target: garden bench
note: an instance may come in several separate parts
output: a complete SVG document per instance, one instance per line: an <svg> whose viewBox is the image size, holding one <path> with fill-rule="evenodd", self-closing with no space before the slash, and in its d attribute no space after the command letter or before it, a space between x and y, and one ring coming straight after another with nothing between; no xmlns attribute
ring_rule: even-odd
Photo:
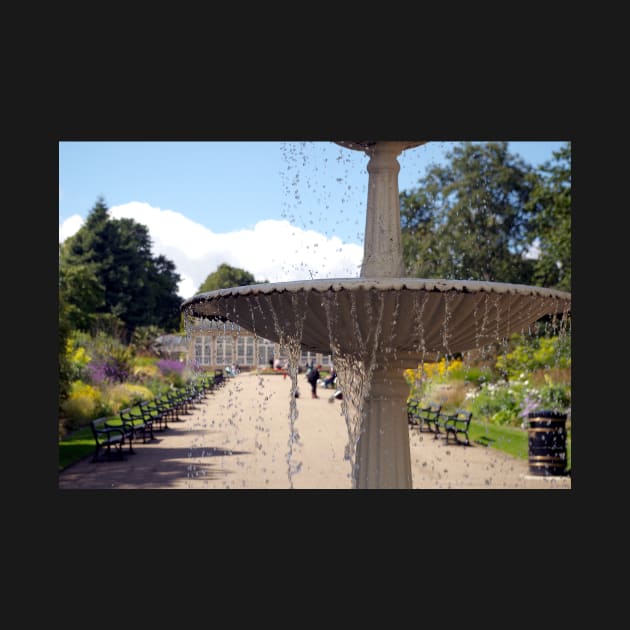
<svg viewBox="0 0 630 630"><path fill-rule="evenodd" d="M179 421L178 412L178 403L168 396L168 394L165 394L154 400L154 404L160 409L161 409L164 415L164 419L166 426L165 428L168 428L168 420L175 421Z"/></svg>
<svg viewBox="0 0 630 630"><path fill-rule="evenodd" d="M202 382L204 387L207 392L211 392L214 390L215 386L214 378L208 375L206 375L202 378Z"/></svg>
<svg viewBox="0 0 630 630"><path fill-rule="evenodd" d="M126 434L122 426L112 426L108 424L108 418L102 417L91 421L91 427L95 442L95 452L92 461L95 462L99 461L99 453L104 452L109 460L114 454L118 459L123 459L123 446L127 438L130 446L130 452L132 452L131 436Z"/></svg>
<svg viewBox="0 0 630 630"><path fill-rule="evenodd" d="M431 403L429 405L420 409L418 413L420 431L425 424L430 431L434 431L436 434L439 433L439 426L441 414L441 404ZM433 423L434 429L430 429Z"/></svg>
<svg viewBox="0 0 630 630"><path fill-rule="evenodd" d="M175 417L174 420L179 421L183 420L179 416L179 414L188 415L190 412L190 408L192 404L189 394L185 388L177 388L179 389L171 390L165 394L175 413Z"/></svg>
<svg viewBox="0 0 630 630"><path fill-rule="evenodd" d="M412 426L418 426L418 419L419 407L420 401L416 399L409 399L406 406L407 412L408 424Z"/></svg>
<svg viewBox="0 0 630 630"><path fill-rule="evenodd" d="M466 439L465 444L470 445L468 431L472 416L472 412L461 410L457 410L455 413L444 416L442 421L440 423L446 434L445 436L447 443L450 434L455 439L456 443L460 443L457 434L464 434Z"/></svg>
<svg viewBox="0 0 630 630"><path fill-rule="evenodd" d="M421 400L414 398L407 400L406 408L407 412L408 424L413 427L419 427L420 422L420 414L421 406L420 408Z"/></svg>
<svg viewBox="0 0 630 630"><path fill-rule="evenodd" d="M215 372L213 381L215 387L218 387L225 383L225 378L222 369L216 369Z"/></svg>
<svg viewBox="0 0 630 630"><path fill-rule="evenodd" d="M207 376L205 376L200 379L199 384L202 388L203 389L205 394L207 394L211 393L214 387L214 383L212 378Z"/></svg>
<svg viewBox="0 0 630 630"><path fill-rule="evenodd" d="M156 426L156 430L161 431L168 429L168 424L167 422L169 409L158 399L154 399L152 400L140 402L140 410L144 419L150 421Z"/></svg>
<svg viewBox="0 0 630 630"><path fill-rule="evenodd" d="M205 391L201 385L197 383L189 383L185 388L190 404L194 406L194 405L203 401L206 395Z"/></svg>
<svg viewBox="0 0 630 630"><path fill-rule="evenodd" d="M129 408L120 410L119 415L124 431L129 434L131 438L141 434L143 439L143 443L146 443L147 439L154 440L155 438L153 434L153 420L145 416L141 411L135 413Z"/></svg>
<svg viewBox="0 0 630 630"><path fill-rule="evenodd" d="M173 421L182 421L178 414L181 412L183 413L185 402L179 395L176 391L168 391L165 395L170 406Z"/></svg>
<svg viewBox="0 0 630 630"><path fill-rule="evenodd" d="M184 402L184 409L183 413L189 414L194 407L197 402L197 393L193 386L189 383L184 386L178 390L178 394Z"/></svg>
<svg viewBox="0 0 630 630"><path fill-rule="evenodd" d="M424 407L420 406L421 402L416 399L412 399L407 404L407 409L408 421L411 426L422 431L423 426L426 425L429 431L434 431L439 434L439 424L441 408L441 404L431 403ZM430 429L433 423L434 429Z"/></svg>

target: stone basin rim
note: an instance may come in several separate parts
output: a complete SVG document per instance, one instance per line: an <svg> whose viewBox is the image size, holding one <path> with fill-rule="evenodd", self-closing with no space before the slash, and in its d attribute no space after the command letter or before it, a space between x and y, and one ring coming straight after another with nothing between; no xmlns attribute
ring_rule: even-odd
<svg viewBox="0 0 630 630"><path fill-rule="evenodd" d="M400 278L339 278L304 280L247 285L216 290L199 294L185 300L180 307L182 311L197 304L220 298L253 295L267 295L276 293L321 292L355 291L362 290L396 291L405 290L443 293L451 291L462 293L480 293L515 294L548 298L556 298L570 303L572 293L528 285L482 281L411 278L402 277Z"/></svg>

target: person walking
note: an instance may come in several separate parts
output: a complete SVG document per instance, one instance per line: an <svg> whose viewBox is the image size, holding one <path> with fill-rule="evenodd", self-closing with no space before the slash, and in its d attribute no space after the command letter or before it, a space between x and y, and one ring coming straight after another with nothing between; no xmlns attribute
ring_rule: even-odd
<svg viewBox="0 0 630 630"><path fill-rule="evenodd" d="M312 367L307 376L307 380L311 386L312 396L313 399L319 398L317 394L317 386L320 375L319 368L322 367L318 365Z"/></svg>

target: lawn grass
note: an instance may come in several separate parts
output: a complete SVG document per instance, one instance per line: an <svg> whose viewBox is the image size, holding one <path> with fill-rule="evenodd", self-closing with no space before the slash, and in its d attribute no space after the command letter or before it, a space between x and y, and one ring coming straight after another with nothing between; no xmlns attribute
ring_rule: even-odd
<svg viewBox="0 0 630 630"><path fill-rule="evenodd" d="M74 463L94 454L96 445L91 428L91 426L83 427L60 439L58 444L59 458L59 472ZM122 425L121 419L117 416L112 416L109 420L112 426Z"/></svg>
<svg viewBox="0 0 630 630"><path fill-rule="evenodd" d="M470 425L469 432L469 436L472 443L495 448L512 456L522 459L528 459L529 453L528 435L527 431L519 428L497 425L473 420ZM566 441L567 457L567 468L571 469L571 439L569 434Z"/></svg>
<svg viewBox="0 0 630 630"><path fill-rule="evenodd" d="M484 446L495 448L512 456L522 459L527 459L528 455L528 436L526 431L517 428L506 426L502 426L473 420L470 424L469 435L471 442Z"/></svg>
<svg viewBox="0 0 630 630"><path fill-rule="evenodd" d="M59 440L58 451L59 449L59 471L76 462L94 453L95 449L95 441L90 427L80 429L65 437Z"/></svg>

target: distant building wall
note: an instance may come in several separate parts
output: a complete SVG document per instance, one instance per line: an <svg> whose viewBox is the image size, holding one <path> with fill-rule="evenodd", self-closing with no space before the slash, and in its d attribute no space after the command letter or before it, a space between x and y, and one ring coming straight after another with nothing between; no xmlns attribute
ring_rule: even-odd
<svg viewBox="0 0 630 630"><path fill-rule="evenodd" d="M279 358L282 364L286 365L287 357L281 353L279 344L259 337L233 323L196 318L194 322L189 324L189 332L186 353L188 362L201 369L216 369L235 364L241 369L248 370L269 367L275 359ZM330 356L303 351L300 361L300 367L310 365L312 361L326 368L331 364Z"/></svg>

